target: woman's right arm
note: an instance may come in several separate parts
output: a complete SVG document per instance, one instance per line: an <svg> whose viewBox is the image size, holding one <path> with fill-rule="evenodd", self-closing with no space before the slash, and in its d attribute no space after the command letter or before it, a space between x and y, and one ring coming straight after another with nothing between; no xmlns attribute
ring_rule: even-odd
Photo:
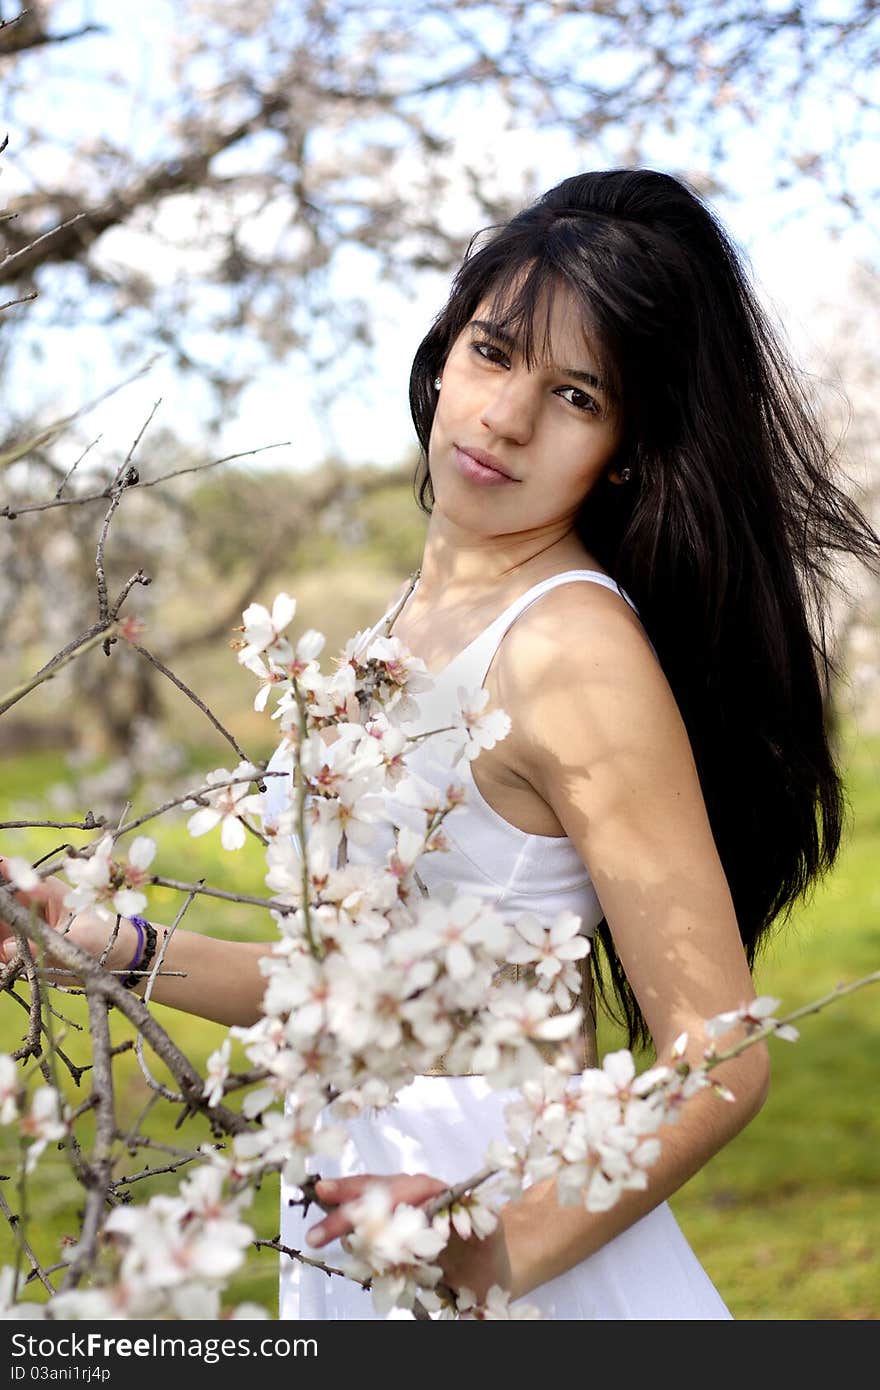
<svg viewBox="0 0 880 1390"><path fill-rule="evenodd" d="M260 1020L263 995L268 981L258 968L261 957L271 955L271 943L229 941L178 928L172 936L159 973L155 977L150 997L152 1001L225 1025L249 1026ZM119 965L115 959L105 962L110 969L124 968L131 960L137 943L131 923L123 919L119 935L127 932L128 958ZM165 929L154 923L158 932L157 956L161 953ZM133 993L143 996L149 975L133 987ZM108 938L105 924L104 941Z"/></svg>
<svg viewBox="0 0 880 1390"><path fill-rule="evenodd" d="M155 976L150 1000L225 1025L250 1026L260 1018L262 1001L267 981L259 966L260 958L272 955L270 942L245 942L221 940L178 927L170 939L162 963L162 973ZM70 886L51 876L31 891L17 890L14 897L23 907L35 906L50 927L61 930L70 918L62 900ZM89 911L77 915L65 936L97 959L102 954L112 933L113 923ZM138 933L128 918L121 918L118 936L104 963L106 969L125 973L130 966L138 947ZM0 964L6 963L18 953L17 939L0 911ZM152 966L162 951L167 928L153 922L158 934L157 949ZM133 987L133 993L143 996L149 975ZM0 881L7 878L6 861L0 856Z"/></svg>

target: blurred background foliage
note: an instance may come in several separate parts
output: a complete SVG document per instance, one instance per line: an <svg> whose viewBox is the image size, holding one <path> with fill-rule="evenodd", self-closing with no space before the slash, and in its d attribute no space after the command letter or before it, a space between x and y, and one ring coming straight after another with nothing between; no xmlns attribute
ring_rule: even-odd
<svg viewBox="0 0 880 1390"><path fill-rule="evenodd" d="M130 453L143 485L126 491L111 528L105 556L111 593L143 569L125 608L145 620L144 644L196 690L254 759L271 754L276 725L251 709L256 684L229 649L244 606L286 589L299 601L295 629L325 632L324 669L351 634L374 622L419 559L427 520L413 499L414 446L371 461L371 439L398 436L412 334L406 305L422 288L435 309L473 230L506 216L564 172L639 162L683 175L738 225L814 218L855 250L843 291L825 287L829 267L808 235L801 274L821 348L807 386L814 391L853 491L876 519L880 505L877 202L880 25L874 0L771 6L740 0L560 4L555 0L312 0L254 0L246 6L210 0L122 8L108 0L35 0L0 6L0 67L6 148L0 301L0 372L5 402L0 438L0 693L31 675L96 618L95 555L108 484ZM675 1212L735 1316L758 1319L873 1319L880 1316L876 992L866 991L805 1022L798 1045L775 1044L772 1097L756 1122L673 1199ZM0 819L114 817L192 788L200 773L237 758L187 696L121 643L78 660L0 718ZM864 576L851 574L831 613L840 671L833 713L853 811L850 834L835 873L771 947L757 969L758 986L792 1008L878 965L880 796L880 593ZM12 1190L15 1158L0 1130L0 1191L25 1215L46 1262L76 1230L79 1193L63 1155L50 1148L26 1191ZM215 835L193 842L179 811L153 825L163 874L259 895L265 887L259 846L224 855ZM274 930L255 910L200 899L185 922L195 930L258 939ZM85 409L157 348L166 355L143 379L171 398L154 419L135 416L130 391ZM378 357L383 322L395 375L368 402L380 430L364 435L354 385ZM197 1063L218 1045L226 1030L157 1007L158 1016ZM255 1250L231 1291L275 1309L276 1256ZM58 996L57 1032L79 1061L88 1061L80 1000ZM41 857L75 831L5 830L4 851ZM131 1057L121 1057L118 1083L126 1118L134 1127L149 1095ZM145 1124L166 1143L190 1146L211 1135L202 1120L178 1135L159 1106ZM254 1207L260 1236L277 1233L277 1182L265 1182ZM16 1047L26 1018L9 999L0 1014L0 1051ZM167 922L179 904L172 892L152 889L150 913ZM12 1257L11 1233L1 1224L0 1265ZM294 442L281 452L278 419ZM618 1044L606 1022L602 1047Z"/></svg>

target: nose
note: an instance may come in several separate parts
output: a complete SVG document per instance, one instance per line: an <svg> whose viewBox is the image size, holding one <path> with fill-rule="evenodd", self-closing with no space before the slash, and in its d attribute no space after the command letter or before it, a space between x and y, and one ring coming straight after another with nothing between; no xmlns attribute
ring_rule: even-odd
<svg viewBox="0 0 880 1390"><path fill-rule="evenodd" d="M481 422L491 434L500 439L508 439L520 444L528 443L535 428L536 392L527 372L521 372L514 369L496 377L489 389L480 414Z"/></svg>

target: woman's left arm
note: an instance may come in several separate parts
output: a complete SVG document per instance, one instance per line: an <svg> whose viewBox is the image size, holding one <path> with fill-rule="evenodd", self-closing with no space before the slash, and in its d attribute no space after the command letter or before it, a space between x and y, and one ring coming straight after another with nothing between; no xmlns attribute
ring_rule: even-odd
<svg viewBox="0 0 880 1390"><path fill-rule="evenodd" d="M535 609L531 623L511 629L499 673L500 704L512 715L512 751L518 766L551 807L588 866L619 957L649 1027L660 1063L669 1059L673 1042L684 1031L690 1040L684 1058L698 1064L707 1043L703 1022L755 997L730 891L714 842L687 733L672 692L638 622L619 597L594 585L567 585ZM556 1203L554 1179L535 1184L500 1211L511 1265L513 1294L519 1297L586 1258L675 1192L754 1117L765 1100L770 1080L767 1045L759 1042L712 1072L735 1095L731 1103L706 1090L684 1104L676 1123L658 1130L662 1155L647 1172L647 1189L625 1192L607 1212L594 1213ZM743 1035L737 1029L724 1037L725 1046ZM584 634L576 647L570 634Z"/></svg>

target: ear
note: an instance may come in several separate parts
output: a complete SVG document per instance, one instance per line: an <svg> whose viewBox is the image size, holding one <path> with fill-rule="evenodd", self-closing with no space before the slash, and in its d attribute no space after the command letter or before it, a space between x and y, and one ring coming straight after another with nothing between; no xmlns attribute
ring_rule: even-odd
<svg viewBox="0 0 880 1390"><path fill-rule="evenodd" d="M616 486L622 486L629 482L632 475L632 471L629 465L621 468L613 467L606 472L605 476L608 481Z"/></svg>

